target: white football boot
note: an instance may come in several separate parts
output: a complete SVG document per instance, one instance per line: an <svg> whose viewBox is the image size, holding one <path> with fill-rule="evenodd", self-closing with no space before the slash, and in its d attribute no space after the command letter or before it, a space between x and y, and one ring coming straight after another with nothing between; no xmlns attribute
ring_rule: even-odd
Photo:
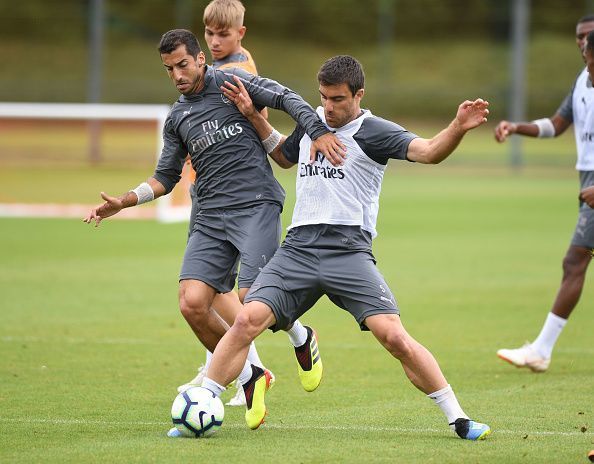
<svg viewBox="0 0 594 464"><path fill-rule="evenodd" d="M518 367L526 367L535 372L543 372L547 370L550 364L551 358L545 358L536 351L530 343L526 343L523 347L516 349L501 349L497 351L497 356L503 360Z"/></svg>
<svg viewBox="0 0 594 464"><path fill-rule="evenodd" d="M201 386L207 370L205 365L201 365L198 370L196 377L184 384L179 386L176 390L180 393L187 390L192 387Z"/></svg>
<svg viewBox="0 0 594 464"><path fill-rule="evenodd" d="M224 403L228 406L245 406L246 404L246 399L243 387L240 383L238 379L235 383L236 390L236 394L226 403Z"/></svg>

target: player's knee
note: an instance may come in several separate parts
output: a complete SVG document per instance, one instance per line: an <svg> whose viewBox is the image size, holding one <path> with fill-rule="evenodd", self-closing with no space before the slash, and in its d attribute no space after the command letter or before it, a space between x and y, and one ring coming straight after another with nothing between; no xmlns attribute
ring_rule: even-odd
<svg viewBox="0 0 594 464"><path fill-rule="evenodd" d="M246 338L251 341L257 336L254 324L249 315L246 311L241 311L236 317L233 327L236 332L241 335L242 338Z"/></svg>
<svg viewBox="0 0 594 464"><path fill-rule="evenodd" d="M250 310L245 308L237 315L233 326L233 330L236 331L237 335L249 341L253 340L265 329Z"/></svg>
<svg viewBox="0 0 594 464"><path fill-rule="evenodd" d="M563 273L565 278L569 277L580 276L586 272L588 265L590 261L590 256L587 254L569 253L564 257L562 265Z"/></svg>
<svg viewBox="0 0 594 464"><path fill-rule="evenodd" d="M210 304L206 300L206 298L198 292L190 288L186 287L184 288L180 288L179 299L179 307L182 314L186 320L193 320L195 321L207 318Z"/></svg>
<svg viewBox="0 0 594 464"><path fill-rule="evenodd" d="M388 330L384 336L383 344L388 351L395 357L398 359L408 358L412 353L413 349L413 344L411 339L406 332L399 330Z"/></svg>

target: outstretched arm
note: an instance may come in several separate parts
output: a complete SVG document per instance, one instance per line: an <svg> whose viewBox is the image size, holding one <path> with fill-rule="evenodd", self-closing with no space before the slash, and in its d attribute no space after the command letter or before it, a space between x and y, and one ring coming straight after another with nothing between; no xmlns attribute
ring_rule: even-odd
<svg viewBox="0 0 594 464"><path fill-rule="evenodd" d="M504 142L510 135L515 134L532 137L555 137L563 133L571 124L571 122L562 117L558 112L550 118L546 118L530 122L512 122L504 120L499 122L494 131L495 139L500 143Z"/></svg>
<svg viewBox="0 0 594 464"><path fill-rule="evenodd" d="M158 181L151 177L145 183L141 184L135 189L127 192L117 198L108 195L104 192L101 192L101 196L105 202L93 208L87 216L82 220L86 223L90 223L95 222L95 227L98 227L101 221L106 218L119 213L122 209L134 206L158 198L166 193L165 187Z"/></svg>
<svg viewBox="0 0 594 464"><path fill-rule="evenodd" d="M488 102L479 98L473 101L468 100L459 105L456 116L449 126L430 139L416 138L411 141L408 147L407 157L409 160L427 164L435 164L439 163L445 159L453 152L467 132L472 129L481 125L487 121L488 109Z"/></svg>

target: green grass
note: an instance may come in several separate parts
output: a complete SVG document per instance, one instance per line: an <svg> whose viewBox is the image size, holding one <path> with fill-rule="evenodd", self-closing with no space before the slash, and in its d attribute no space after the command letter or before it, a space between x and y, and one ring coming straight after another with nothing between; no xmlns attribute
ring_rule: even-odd
<svg viewBox="0 0 594 464"><path fill-rule="evenodd" d="M165 437L176 386L192 377L203 353L177 310L177 277L185 242L186 224L165 225L149 221L104 221L98 230L75 220L0 219L0 317L0 462L251 462L322 463L369 462L499 463L585 462L587 452L594 447L594 391L592 285L588 279L580 304L558 342L550 371L539 376L510 367L494 357L498 347L516 346L536 336L555 295L561 274L560 264L576 219L577 178L571 167L534 169L513 173L501 167L472 169L455 165L431 167L394 163L384 181L375 253L383 273L398 298L406 328L435 354L467 413L491 425L495 433L482 443L460 441L447 429L440 411L408 382L399 366L368 334L359 332L352 318L323 299L302 319L317 328L325 366L324 381L316 393L302 392L285 335L265 333L258 339L259 353L278 378L268 400L270 412L266 427L252 432L244 426L242 409L226 408L225 426L210 440L172 440ZM291 172L280 177L289 192L284 222L289 222L293 197ZM105 170L94 173L98 184L118 183ZM91 191L96 187L76 185L72 191Z"/></svg>
<svg viewBox="0 0 594 464"><path fill-rule="evenodd" d="M144 180L154 173L156 132L149 126L107 124L103 130L101 142L102 163L92 165L88 158L88 139L85 125L52 123L54 124L16 124L5 130L0 129L0 183L3 187L0 191L0 203L97 203L102 190L117 195ZM455 152L438 170L446 168L475 173L479 176L492 174L496 172L500 175L511 174L510 161L510 144L497 144L492 134L497 121L493 120L468 134ZM576 175L572 168L575 158L575 146L573 134L569 131L558 138L545 140L522 138L523 166L515 170L513 175L522 176L524 171L529 175L553 176L576 180ZM409 119L397 121L420 136L429 138L436 134L446 124L445 120L438 123ZM285 185L293 183L292 174L281 173ZM291 124L278 126L286 135L294 128ZM389 169L399 170L402 164L392 162Z"/></svg>

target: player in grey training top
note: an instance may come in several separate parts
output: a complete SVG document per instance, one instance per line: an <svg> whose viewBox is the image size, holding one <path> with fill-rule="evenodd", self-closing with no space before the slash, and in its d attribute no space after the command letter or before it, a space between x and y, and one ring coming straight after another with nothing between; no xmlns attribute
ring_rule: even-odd
<svg viewBox="0 0 594 464"><path fill-rule="evenodd" d="M235 74L244 80L246 88L256 105L283 110L297 120L303 122L314 139L329 132L306 102L295 93L275 82L268 79L252 75L238 68L222 72L204 64L206 69L203 76L203 88L197 93L181 96L174 105L165 123L164 138L164 147L155 172L154 178L164 186L166 193L170 192L179 180L186 155L190 154L193 168L197 172L196 189L201 209L228 208L242 208L265 202L271 202L282 206L284 199L284 191L274 177L261 142L252 126L233 104L222 95L220 87Z"/></svg>
<svg viewBox="0 0 594 464"><path fill-rule="evenodd" d="M212 58L212 67L216 69L222 69L240 68L254 75L258 75L256 65L249 51L241 45L247 29L243 25L245 9L240 0L212 0L206 7L203 14L204 30L204 38ZM218 293L213 302L213 308L224 320L233 320L241 305L238 292L233 290L227 293ZM212 353L207 350L205 362L198 368L198 372L190 381L178 386L178 392L183 391L193 386L199 386L201 383L211 359ZM188 240L193 230L196 218L200 209L194 184L189 188L191 203L191 209L188 226ZM239 384L235 395L226 405L242 406L246 403L242 388ZM254 346L248 354L248 360L257 365L263 365ZM262 112L267 115L267 109L263 108ZM268 237L262 237L263 241Z"/></svg>
<svg viewBox="0 0 594 464"><path fill-rule="evenodd" d="M121 209L146 202L170 192L179 180L184 162L188 153L197 174L197 191L201 209L187 246L180 276L179 304L181 312L196 335L206 348L212 351L226 330L226 324L210 309L215 294L227 292L233 288L237 258L241 260L239 281L245 294L260 269L276 250L284 192L273 176L263 145L254 129L236 107L221 93L220 86L234 77L241 77L257 105L284 110L305 127L315 141L312 153L319 151L339 164L345 155L343 146L319 119L313 110L301 97L276 82L239 71L223 72L207 66L196 37L190 31L175 29L163 35L159 47L161 59L177 89L183 95L173 107L165 125L163 150L154 175L135 189L117 198L101 193L105 202L92 210L84 221L99 224L102 219L118 213ZM290 329L299 331L298 339L307 339L307 330L302 326Z"/></svg>
<svg viewBox="0 0 594 464"><path fill-rule="evenodd" d="M362 330L370 330L376 338L402 365L406 374L414 385L434 400L444 413L450 425L461 438L473 440L483 439L491 432L488 426L471 420L464 413L432 354L409 335L402 325L396 300L375 264L370 245L375 234L381 182L389 158L427 163L439 163L452 153L467 131L486 122L488 103L480 99L462 102L452 123L432 139L423 139L395 124L372 115L370 111L361 109L360 102L364 94L364 75L360 62L349 56L337 56L324 63L318 75L322 106L317 113L346 146L348 155L343 165L335 168L322 157L309 164L311 139L301 127L282 143L282 153L287 163L298 163L296 203L290 228L283 244L259 275L245 299L246 304L233 325L217 346L203 385L217 394L245 367L247 348L256 336L267 328L282 329L308 310L325 294L336 304L351 313ZM228 84L228 95L249 118L263 140L273 129L250 104L249 97L239 79L236 86ZM253 376L248 387L255 391L246 418L251 428L258 427L266 413L264 398L267 388L265 372Z"/></svg>
<svg viewBox="0 0 594 464"><path fill-rule="evenodd" d="M556 137L566 131L573 122L577 152L576 168L579 173L581 189L578 220L569 246L563 260L563 277L555 300L536 339L517 349L501 349L496 352L500 358L518 367L525 367L534 372L542 372L547 370L550 364L554 347L573 310L579 301L594 247L594 201L589 203L585 197L594 185L594 92L587 67L578 76L570 93L553 116L529 122L518 122L502 121L495 127L495 137L498 142L504 142L510 135L515 134L533 137ZM594 15L588 15L579 20L576 27L576 43L581 55L587 59L589 54L585 46L594 47L587 38L594 30Z"/></svg>

